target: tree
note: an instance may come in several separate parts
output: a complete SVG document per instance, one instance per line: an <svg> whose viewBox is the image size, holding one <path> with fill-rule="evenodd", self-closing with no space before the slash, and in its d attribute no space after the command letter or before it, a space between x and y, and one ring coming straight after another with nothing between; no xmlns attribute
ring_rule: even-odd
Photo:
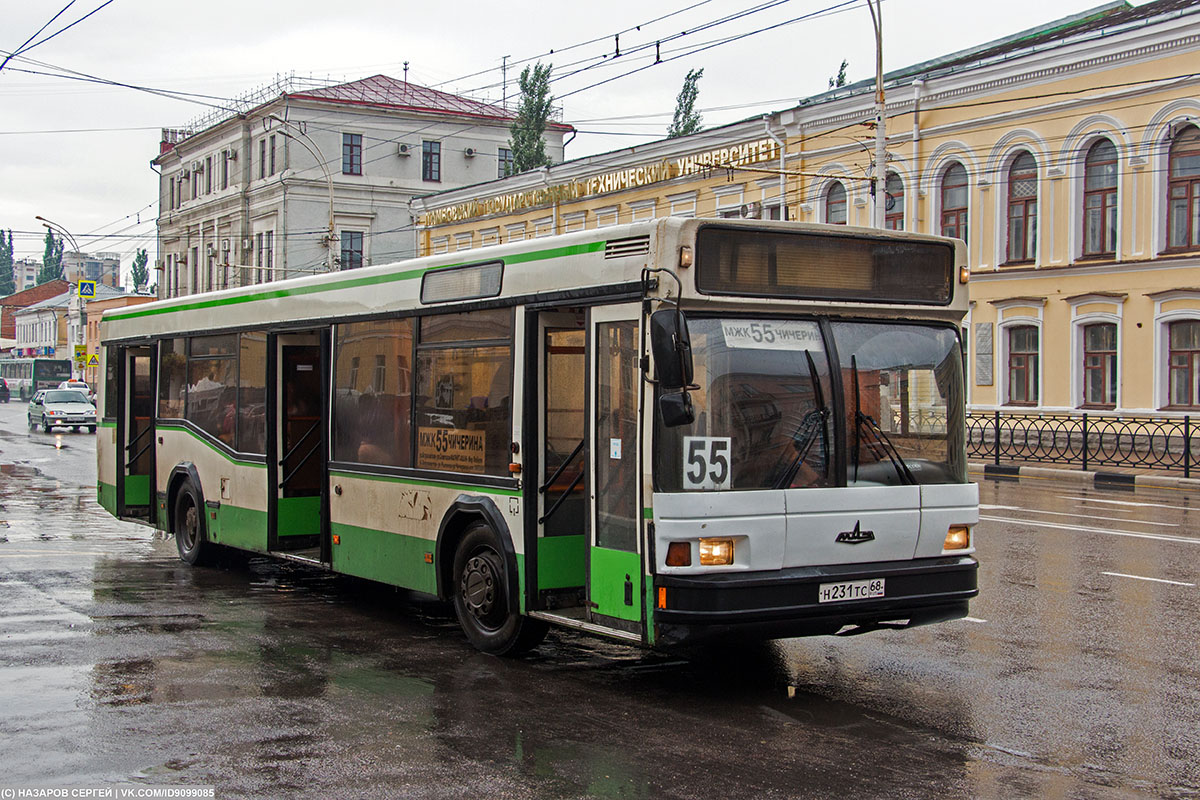
<svg viewBox="0 0 1200 800"><path fill-rule="evenodd" d="M64 246L61 238L55 237L51 231L47 230L45 237L45 247L42 267L37 276L37 284L40 285L63 277L62 259Z"/></svg>
<svg viewBox="0 0 1200 800"><path fill-rule="evenodd" d="M552 65L548 64L544 66L539 62L534 65L525 67L518 78L521 97L517 110L517 115L510 127L513 162L512 171L515 173L550 165L551 161L545 151L544 132L551 113L552 97L549 93L549 81Z"/></svg>
<svg viewBox="0 0 1200 800"><path fill-rule="evenodd" d="M16 291L14 276L14 253L12 231L8 231L6 239L3 230L0 230L0 297L11 295Z"/></svg>
<svg viewBox="0 0 1200 800"><path fill-rule="evenodd" d="M839 88L845 85L847 81L846 76L846 72L848 65L848 60L843 60L836 76L829 78L829 89Z"/></svg>
<svg viewBox="0 0 1200 800"><path fill-rule="evenodd" d="M673 120L668 130L667 138L674 138L695 133L701 130L701 115L696 111L695 106L698 95L697 81L703 76L703 68L696 70L689 70L686 76L678 97Z"/></svg>
<svg viewBox="0 0 1200 800"><path fill-rule="evenodd" d="M147 267L148 255L146 249L138 249L131 270L131 280L136 292L147 285L149 278L149 271Z"/></svg>

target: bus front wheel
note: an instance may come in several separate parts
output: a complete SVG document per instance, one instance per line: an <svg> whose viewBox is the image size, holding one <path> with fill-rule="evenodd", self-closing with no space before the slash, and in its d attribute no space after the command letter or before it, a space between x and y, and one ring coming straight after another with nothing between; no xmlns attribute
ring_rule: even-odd
<svg viewBox="0 0 1200 800"><path fill-rule="evenodd" d="M453 602L459 622L471 644L481 651L495 655L517 655L536 647L546 635L547 627L544 622L523 616L510 606L509 577L498 535L486 523L476 522L466 530L455 552L453 568Z"/></svg>
<svg viewBox="0 0 1200 800"><path fill-rule="evenodd" d="M207 546L202 508L199 493L190 481L181 486L177 496L174 509L175 533L178 553L181 560L191 565L201 564L205 558Z"/></svg>

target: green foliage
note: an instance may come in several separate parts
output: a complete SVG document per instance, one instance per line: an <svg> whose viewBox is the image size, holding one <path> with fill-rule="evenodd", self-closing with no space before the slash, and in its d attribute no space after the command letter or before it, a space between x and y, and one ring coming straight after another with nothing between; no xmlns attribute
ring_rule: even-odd
<svg viewBox="0 0 1200 800"><path fill-rule="evenodd" d="M689 70L677 99L673 120L667 132L667 138L674 138L691 134L700 131L702 122L701 115L696 111L695 106L698 95L697 81L703 76L703 68L696 70Z"/></svg>
<svg viewBox="0 0 1200 800"><path fill-rule="evenodd" d="M47 230L45 237L45 243L42 267L37 276L37 284L40 285L63 277L62 259L64 246L61 238L55 237L51 231Z"/></svg>
<svg viewBox="0 0 1200 800"><path fill-rule="evenodd" d="M836 76L830 78L828 85L830 89L839 88L845 85L847 81L846 74L848 64L848 60L843 60Z"/></svg>
<svg viewBox="0 0 1200 800"><path fill-rule="evenodd" d="M539 62L523 69L519 78L521 97L517 110L517 115L510 127L511 145L513 156L513 172L521 172L543 166L550 166L551 162L545 151L544 133L551 113L552 97L549 93L549 82L552 64L543 65Z"/></svg>
<svg viewBox="0 0 1200 800"><path fill-rule="evenodd" d="M14 253L12 231L8 231L6 239L4 231L0 229L0 297L11 295L16 291L14 275Z"/></svg>
<svg viewBox="0 0 1200 800"><path fill-rule="evenodd" d="M149 279L149 271L147 266L148 258L148 254L146 249L138 249L131 270L131 278L135 291L137 291L145 287Z"/></svg>

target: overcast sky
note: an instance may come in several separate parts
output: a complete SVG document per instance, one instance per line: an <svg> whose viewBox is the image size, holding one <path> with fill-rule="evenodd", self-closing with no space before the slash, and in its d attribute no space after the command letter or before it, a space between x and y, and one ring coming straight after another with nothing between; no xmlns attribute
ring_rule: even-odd
<svg viewBox="0 0 1200 800"><path fill-rule="evenodd" d="M43 255L39 214L67 228L86 251L120 252L126 271L137 247L148 248L153 263L157 180L148 163L157 153L161 127L181 127L210 109L198 102L63 77L65 71L171 92L227 98L240 96L284 73L349 81L381 73L403 79L406 60L411 82L498 102L502 56L509 56L511 87L523 60L540 57L555 64L553 92L580 133L566 149L569 159L663 137L684 76L690 68L704 68L698 100L707 126L790 107L798 99L822 91L845 58L850 83L874 74L874 36L865 0L608 0L598 3L459 0L430 3L361 0L348 6L324 1L256 2L213 0L191 7L147 0L113 0L87 19L0 69L0 229L13 230L17 258ZM985 42L1100 5L1103 0L883 0L884 60L887 71ZM0 61L43 26L68 0L5 2L0 31ZM97 9L105 0L76 0L42 36ZM667 40L661 46L662 63L653 65L655 40ZM614 58L614 35L620 32L621 57ZM704 28L717 20L740 15L738 19Z"/></svg>

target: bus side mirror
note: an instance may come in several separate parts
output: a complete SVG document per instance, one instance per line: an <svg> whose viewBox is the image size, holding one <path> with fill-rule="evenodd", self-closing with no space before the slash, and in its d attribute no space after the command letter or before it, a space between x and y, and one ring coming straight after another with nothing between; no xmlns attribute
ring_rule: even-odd
<svg viewBox="0 0 1200 800"><path fill-rule="evenodd" d="M659 396L659 410L663 425L669 428L692 424L695 419L694 409L687 391L679 391L678 392L666 393Z"/></svg>
<svg viewBox="0 0 1200 800"><path fill-rule="evenodd" d="M680 390L690 385L693 379L693 366L688 328L683 313L676 308L664 308L652 314L650 318L650 341L655 363L655 379L665 390Z"/></svg>

